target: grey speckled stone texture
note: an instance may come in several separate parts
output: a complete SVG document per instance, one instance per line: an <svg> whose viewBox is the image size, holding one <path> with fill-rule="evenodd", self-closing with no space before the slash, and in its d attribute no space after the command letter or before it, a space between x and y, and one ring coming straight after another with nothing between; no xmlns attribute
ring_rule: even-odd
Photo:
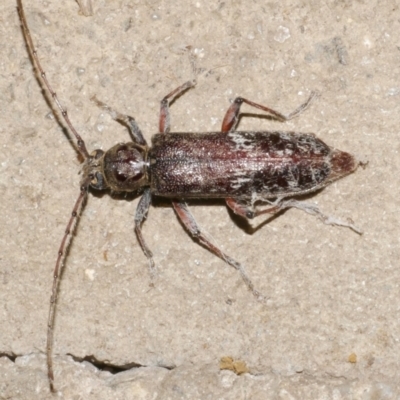
<svg viewBox="0 0 400 400"><path fill-rule="evenodd" d="M347 1L185 1L93 0L94 16L84 18L73 0L58 2L25 0L25 9L35 43L50 81L90 150L129 140L128 132L90 102L92 94L120 111L135 117L148 141L158 129L159 99L192 76L190 64L182 49L192 45L199 67L213 71L200 77L198 85L176 101L171 109L173 131L217 131L231 99L239 95L288 114L306 99L312 89L322 94L307 112L285 124L263 119L242 118L240 128L313 132L330 145L352 153L369 165L309 198L326 213L344 219L350 218L365 232L361 237L348 229L326 225L300 210L290 210L251 233L240 219L230 216L222 201L197 202L191 207L198 221L229 255L242 262L258 290L268 298L267 305L259 304L246 289L237 272L190 239L166 201L156 201L144 225L144 233L159 269L154 288L149 287L147 264L134 236L133 219L138 199L90 195L71 246L60 288L55 334L55 367L57 388L65 399L323 399L399 399L400 353L400 231L399 217L400 195L400 72L399 9L396 1L351 2ZM10 355L0 357L0 399L53 399L48 390L45 357L46 326L53 271L58 247L79 189L80 163L71 141L50 111L33 73L19 25L15 1L5 0L0 4L0 353ZM114 375L77 360L92 355L97 361L118 366L142 365ZM249 372L242 375L219 369L220 358L228 356L246 363Z"/></svg>

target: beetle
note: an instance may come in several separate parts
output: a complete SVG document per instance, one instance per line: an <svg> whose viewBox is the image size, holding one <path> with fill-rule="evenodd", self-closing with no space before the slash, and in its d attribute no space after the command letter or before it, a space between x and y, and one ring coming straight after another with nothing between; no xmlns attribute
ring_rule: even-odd
<svg viewBox="0 0 400 400"><path fill-rule="evenodd" d="M123 115L95 98L97 105L108 111L115 120L121 122L128 127L134 141L117 144L107 151L97 149L89 154L84 141L72 124L67 113L50 84L42 67L27 24L21 0L17 0L19 15L25 40L43 85L49 92L69 129L76 138L78 151L84 159L79 195L75 203L59 248L54 272L47 331L47 360L50 389L54 391L54 376L52 355L55 312L60 275L72 231L89 189L141 193L134 220L137 239L149 263L150 271L153 275L155 266L152 253L142 234L141 226L147 214L154 196L169 198L179 219L190 234L209 250L239 271L244 282L257 299L262 301L263 297L254 287L242 265L226 254L201 230L186 204L185 199L223 198L235 214L250 219L266 213L273 214L294 206L316 215L327 223L347 226L357 231L353 224L330 219L316 207L297 200L293 197L314 192L355 171L359 163L353 155L330 147L313 134L277 131L236 131L242 105L246 104L264 112L276 119L284 122L296 117L308 107L317 94L313 92L307 101L290 114L285 115L270 108L241 97L236 98L225 113L220 132L194 133L170 133L170 101L197 85L195 80L188 81L169 93L160 102L159 132L152 137L152 146L148 145L135 119L127 115ZM266 208L258 208L256 203L268 203Z"/></svg>

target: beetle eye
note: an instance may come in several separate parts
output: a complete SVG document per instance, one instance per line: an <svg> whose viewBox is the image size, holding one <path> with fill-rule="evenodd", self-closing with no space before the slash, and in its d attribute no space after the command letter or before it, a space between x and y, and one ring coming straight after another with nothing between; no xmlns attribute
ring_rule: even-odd
<svg viewBox="0 0 400 400"><path fill-rule="evenodd" d="M90 183L90 186L95 189L98 190L102 190L106 189L106 186L104 178L102 173L97 171L98 172L95 172L94 176Z"/></svg>
<svg viewBox="0 0 400 400"><path fill-rule="evenodd" d="M104 154L104 151L99 149L98 149L95 151L94 158L97 160L101 158Z"/></svg>

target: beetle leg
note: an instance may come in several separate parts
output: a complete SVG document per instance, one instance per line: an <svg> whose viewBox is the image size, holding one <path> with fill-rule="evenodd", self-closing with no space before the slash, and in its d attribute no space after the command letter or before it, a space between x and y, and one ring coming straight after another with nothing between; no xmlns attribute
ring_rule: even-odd
<svg viewBox="0 0 400 400"><path fill-rule="evenodd" d="M264 297L255 289L253 284L247 275L242 265L227 255L214 244L211 239L206 236L201 230L190 211L186 203L182 201L172 201L172 204L178 217L184 226L189 232L193 238L197 240L211 252L223 260L237 270L238 270L245 284L252 293L259 301L263 301Z"/></svg>
<svg viewBox="0 0 400 400"><path fill-rule="evenodd" d="M287 115L285 115L268 107L264 106L241 97L237 97L227 111L223 120L222 125L221 132L226 133L234 131L236 127L239 120L240 110L242 104L245 103L253 107L263 111L281 121L284 122L296 117L301 113L308 108L312 101L317 95L317 92L312 92L308 100L291 113Z"/></svg>
<svg viewBox="0 0 400 400"><path fill-rule="evenodd" d="M325 214L319 209L317 205L301 201L294 199L289 199L287 200L281 200L277 205L279 208L281 210L293 207L297 208L317 217L324 223L328 225L334 225L346 227L361 235L363 232L355 225L350 218L347 222L333 216Z"/></svg>
<svg viewBox="0 0 400 400"><path fill-rule="evenodd" d="M147 245L144 239L142 234L141 225L147 216L151 203L151 193L150 188L146 188L139 202L137 207L134 221L135 223L135 232L137 236L138 240L143 252L147 258L149 262L149 272L152 281L154 279L156 270L152 252Z"/></svg>
<svg viewBox="0 0 400 400"><path fill-rule="evenodd" d="M284 209L279 203L270 207L261 210L257 210L252 206L238 202L236 199L232 198L225 199L227 205L234 213L247 219L252 219L260 215L268 213L273 214L278 212ZM288 206L287 209L292 206Z"/></svg>
<svg viewBox="0 0 400 400"><path fill-rule="evenodd" d="M112 108L106 104L97 99L96 96L92 96L91 99L97 106L106 111L107 111L114 120L122 123L127 126L130 132L132 138L135 143L142 145L147 146L147 143L139 127L134 118L127 115L122 114Z"/></svg>
<svg viewBox="0 0 400 400"><path fill-rule="evenodd" d="M235 198L227 198L226 203L228 206L234 213L247 219L252 219L261 215L269 213L270 214L274 214L289 208L297 208L317 217L323 222L328 225L334 225L347 227L359 234L363 232L353 224L352 221L346 222L335 217L324 214L315 204L313 204L293 199L279 199L273 203L271 207L257 210L252 206L238 202Z"/></svg>
<svg viewBox="0 0 400 400"><path fill-rule="evenodd" d="M169 103L181 95L187 90L195 86L196 84L196 80L192 80L186 82L182 85L175 89L164 97L161 101L160 106L159 129L159 133L169 133L170 129L170 122Z"/></svg>

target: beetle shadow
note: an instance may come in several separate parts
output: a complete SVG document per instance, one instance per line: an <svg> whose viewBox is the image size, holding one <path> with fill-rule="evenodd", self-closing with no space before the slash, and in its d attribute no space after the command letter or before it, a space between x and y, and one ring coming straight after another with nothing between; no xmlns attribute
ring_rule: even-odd
<svg viewBox="0 0 400 400"><path fill-rule="evenodd" d="M250 235L254 234L254 233L273 220L278 217L282 214L288 210L283 210L270 216L266 219L261 222L256 226L253 226L247 219L236 214L227 206L224 199L220 199L186 199L184 200L190 208L199 206L202 207L219 207L223 206L228 210L228 215L239 229ZM163 208L172 208L171 204L170 199L159 197L154 196L152 203L152 207ZM200 226L202 230L207 230L203 223L201 221L197 221Z"/></svg>
<svg viewBox="0 0 400 400"><path fill-rule="evenodd" d="M270 215L266 214L262 217L258 217L252 220L247 219L234 213L232 209L228 207L224 199L220 198L201 199L197 199L182 199L187 203L189 207L195 206L208 207L224 206L227 210L229 216L236 226L247 234L252 235L265 226L291 209L292 207L284 209ZM101 191L90 188L90 194L97 198L101 198L106 195L110 195L113 200L131 202L141 197L142 193L141 191L125 192L111 192L108 190ZM152 207L159 208L172 208L171 199L157 196L152 196ZM312 198L323 190L325 188L322 188L314 192L297 196L286 197L285 199L293 198L300 201L306 201ZM264 218L256 225L251 222L256 221L260 218ZM263 204L261 201L257 207L262 209ZM271 203L263 203L270 208ZM200 226L204 225L200 222L198 222ZM134 208L133 214L137 211Z"/></svg>

